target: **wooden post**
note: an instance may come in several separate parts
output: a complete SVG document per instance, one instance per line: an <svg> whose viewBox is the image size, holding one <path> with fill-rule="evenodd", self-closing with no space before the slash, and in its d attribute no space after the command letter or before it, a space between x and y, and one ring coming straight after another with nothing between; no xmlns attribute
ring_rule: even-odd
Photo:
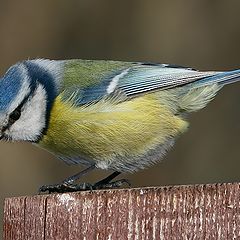
<svg viewBox="0 0 240 240"><path fill-rule="evenodd" d="M214 184L190 186L158 187L115 190L109 190L60 194L44 195L11 198L5 199L4 216L4 240L55 239L59 240L66 239L125 239L215 239L240 239L240 183L228 184Z"/></svg>

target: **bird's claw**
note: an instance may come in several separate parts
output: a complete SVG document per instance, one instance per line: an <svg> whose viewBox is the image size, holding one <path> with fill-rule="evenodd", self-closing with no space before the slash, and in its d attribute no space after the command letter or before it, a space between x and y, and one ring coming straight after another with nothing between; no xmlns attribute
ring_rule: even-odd
<svg viewBox="0 0 240 240"><path fill-rule="evenodd" d="M39 193L48 192L49 194L54 193L64 193L68 192L85 191L90 191L94 190L107 189L118 188L122 186L123 184L127 184L130 188L131 185L130 182L126 179L123 179L112 182L106 183L104 183L98 182L94 184L86 183L74 184L66 182L60 183L61 184L48 185L44 185L39 189Z"/></svg>

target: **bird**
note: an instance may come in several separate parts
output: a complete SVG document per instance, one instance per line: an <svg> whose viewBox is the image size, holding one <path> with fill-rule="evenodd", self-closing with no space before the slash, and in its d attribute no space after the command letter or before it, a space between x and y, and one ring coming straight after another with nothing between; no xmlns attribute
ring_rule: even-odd
<svg viewBox="0 0 240 240"><path fill-rule="evenodd" d="M121 173L132 173L150 166L160 161L173 146L176 139L189 128L188 115L205 107L223 86L240 80L240 70L222 71L199 71L189 67L184 67L176 65L146 62L129 62L109 60L88 60L76 59L62 60L34 59L32 60L25 60L12 65L0 79L0 139L8 142L21 141L29 142L51 153L61 160L70 165L74 164L85 166L83 170L57 184L45 185L40 188L40 192L65 192L116 187L129 182L125 179L114 181L112 180ZM94 184L77 182L82 176L88 174L94 169L111 170L112 174Z"/></svg>

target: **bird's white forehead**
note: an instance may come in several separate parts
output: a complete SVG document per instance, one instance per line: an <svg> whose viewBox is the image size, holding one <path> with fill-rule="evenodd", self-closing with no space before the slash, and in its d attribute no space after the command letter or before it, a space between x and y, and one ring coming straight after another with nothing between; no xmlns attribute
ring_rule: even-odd
<svg viewBox="0 0 240 240"><path fill-rule="evenodd" d="M0 112L0 128L1 130L1 126L5 126L8 122L7 114L5 112L1 111Z"/></svg>
<svg viewBox="0 0 240 240"><path fill-rule="evenodd" d="M26 78L22 80L22 82L20 90L14 99L9 107L8 111L6 112L10 113L11 112L19 106L19 105L23 100L30 92L31 91L30 86L30 81L27 76Z"/></svg>

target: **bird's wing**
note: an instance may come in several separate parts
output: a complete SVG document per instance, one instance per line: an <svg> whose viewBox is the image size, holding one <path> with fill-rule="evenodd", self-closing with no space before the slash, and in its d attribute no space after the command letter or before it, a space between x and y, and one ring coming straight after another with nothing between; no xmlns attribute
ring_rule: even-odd
<svg viewBox="0 0 240 240"><path fill-rule="evenodd" d="M68 98L74 95L76 104L81 105L88 104L106 97L110 96L112 97L121 95L127 98L132 98L144 93L158 90L162 90L184 85L216 74L216 72L201 72L188 68L181 67L173 65L145 63L138 63L111 61L99 61L74 60L66 62L64 77L65 87L64 85L65 97Z"/></svg>

